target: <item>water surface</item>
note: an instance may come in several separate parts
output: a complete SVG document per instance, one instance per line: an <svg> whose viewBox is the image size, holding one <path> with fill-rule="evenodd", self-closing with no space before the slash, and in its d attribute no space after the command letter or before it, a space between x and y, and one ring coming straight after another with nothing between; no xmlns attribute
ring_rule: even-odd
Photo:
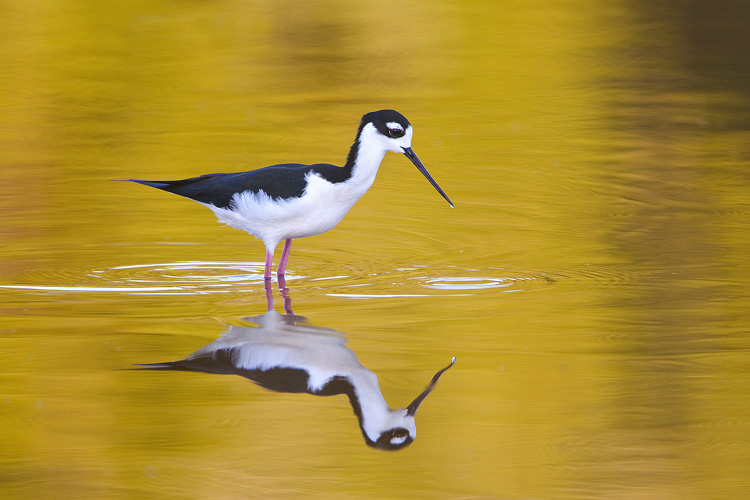
<svg viewBox="0 0 750 500"><path fill-rule="evenodd" d="M746 60L750 11L736 2L663 1L598 3L532 2L425 2L390 4L226 2L219 4L128 3L103 10L91 2L8 3L0 36L5 76L0 83L2 184L0 238L0 491L2 498L441 498L742 499L750 493L750 365L748 263L750 236L750 67ZM333 232L295 242L287 283L295 311L316 327L340 332L361 364L377 375L384 399L393 407L405 407L453 355L457 360L418 411L418 439L402 451L386 452L366 447L347 398L270 392L241 377L131 370L132 365L181 359L266 311L262 243L219 224L200 204L116 179L169 178L251 169L283 161L343 163L361 114L380 108L397 108L414 124L414 149L457 206L452 211L405 158L388 154L374 186Z"/></svg>

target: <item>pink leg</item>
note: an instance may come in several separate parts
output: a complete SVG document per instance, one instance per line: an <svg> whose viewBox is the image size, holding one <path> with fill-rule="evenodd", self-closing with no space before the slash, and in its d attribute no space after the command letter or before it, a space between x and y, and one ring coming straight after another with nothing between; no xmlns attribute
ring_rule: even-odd
<svg viewBox="0 0 750 500"><path fill-rule="evenodd" d="M267 312L274 311L274 300L272 291L270 278L264 280L265 286L265 290L267 302Z"/></svg>
<svg viewBox="0 0 750 500"><path fill-rule="evenodd" d="M294 314L291 307L291 298L289 292L288 287L287 289L284 275L278 275L278 284L280 292L284 302L284 310L287 315L292 315Z"/></svg>
<svg viewBox="0 0 750 500"><path fill-rule="evenodd" d="M269 281L271 278L272 270L273 256L273 252L267 249L265 267L264 280Z"/></svg>
<svg viewBox="0 0 750 500"><path fill-rule="evenodd" d="M291 238L287 238L285 242L282 254L280 259L279 266L277 272L277 276L282 276L285 274L286 266L288 261L291 248L292 240Z"/></svg>

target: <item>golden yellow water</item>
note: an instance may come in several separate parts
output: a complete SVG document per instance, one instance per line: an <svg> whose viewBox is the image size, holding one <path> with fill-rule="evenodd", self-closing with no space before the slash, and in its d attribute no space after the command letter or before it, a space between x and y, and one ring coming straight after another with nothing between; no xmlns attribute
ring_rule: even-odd
<svg viewBox="0 0 750 500"><path fill-rule="evenodd" d="M448 1L374 2L306 1L144 2L4 2L0 27L0 216L0 496L4 499L256 498L269 499L744 499L750 495L750 63L750 7L741 2ZM388 154L374 186L337 228L327 234L294 242L288 284L295 311L315 325L344 333L361 363L378 375L383 394L392 407L405 406L454 355L458 358L417 413L418 438L405 450L389 453L366 447L346 399L269 392L238 376L129 370L132 364L176 360L215 340L228 327L265 311L261 243L238 231L219 226L207 209L184 199L114 179L187 177L212 172L247 170L284 161L343 163L362 113L395 107L415 126L413 148L457 206L452 211L405 158Z"/></svg>

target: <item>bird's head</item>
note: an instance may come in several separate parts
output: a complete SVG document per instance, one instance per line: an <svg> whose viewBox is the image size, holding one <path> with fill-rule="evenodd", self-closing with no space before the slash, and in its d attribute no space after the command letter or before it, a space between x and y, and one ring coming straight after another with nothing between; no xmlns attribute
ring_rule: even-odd
<svg viewBox="0 0 750 500"><path fill-rule="evenodd" d="M365 142L370 146L376 146L382 153L388 151L404 154L428 180L439 193L447 200L451 207L455 206L428 172L411 147L413 129L409 121L401 114L394 110L380 110L365 114L361 122L356 145L360 148Z"/></svg>
<svg viewBox="0 0 750 500"><path fill-rule="evenodd" d="M424 391L420 394L405 408L391 410L378 422L374 422L379 428L372 437L368 436L367 430L363 429L368 445L385 450L399 450L411 444L416 437L415 413L428 394L432 391L441 375L455 363L456 358L453 357L450 364L436 373Z"/></svg>

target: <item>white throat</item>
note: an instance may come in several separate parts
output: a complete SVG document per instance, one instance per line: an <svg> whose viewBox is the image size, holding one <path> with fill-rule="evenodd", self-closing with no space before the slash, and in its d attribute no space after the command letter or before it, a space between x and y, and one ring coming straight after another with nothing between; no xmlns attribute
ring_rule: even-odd
<svg viewBox="0 0 750 500"><path fill-rule="evenodd" d="M357 156L353 166L352 178L358 183L362 183L366 184L368 188L372 184L386 152L391 151L398 153L403 153L403 147L410 147L411 143L412 131L411 127L408 126L403 137L396 139L386 137L379 132L372 123L367 123L360 132Z"/></svg>
<svg viewBox="0 0 750 500"><path fill-rule="evenodd" d="M413 415L407 415L407 410L403 408L391 409L383 397L375 374L369 370L365 369L350 374L356 397L360 406L362 419L362 429L373 442L377 441L383 432L395 428L406 428L413 439L416 435L416 429Z"/></svg>
<svg viewBox="0 0 750 500"><path fill-rule="evenodd" d="M363 129L360 135L358 149L352 172L352 179L358 184L363 183L367 183L369 188L376 175L379 167L387 151L383 146L382 142L379 138L380 134L370 122Z"/></svg>

